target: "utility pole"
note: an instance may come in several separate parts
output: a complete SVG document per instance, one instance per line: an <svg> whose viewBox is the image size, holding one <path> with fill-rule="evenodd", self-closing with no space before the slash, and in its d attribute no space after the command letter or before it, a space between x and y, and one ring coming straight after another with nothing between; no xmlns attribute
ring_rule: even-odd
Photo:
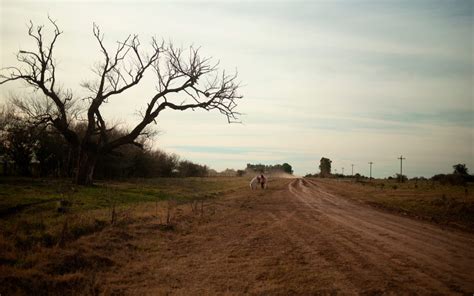
<svg viewBox="0 0 474 296"><path fill-rule="evenodd" d="M342 167L342 175L344 175L344 167Z"/></svg>
<svg viewBox="0 0 474 296"><path fill-rule="evenodd" d="M370 178L368 179L372 179L372 168L373 162L369 162L370 168Z"/></svg>
<svg viewBox="0 0 474 296"><path fill-rule="evenodd" d="M351 172L352 177L354 174L353 172L354 164L351 164L352 169Z"/></svg>
<svg viewBox="0 0 474 296"><path fill-rule="evenodd" d="M407 159L405 158L402 155L398 158L396 158L400 160L400 182L403 182L403 178L402 167L403 160Z"/></svg>

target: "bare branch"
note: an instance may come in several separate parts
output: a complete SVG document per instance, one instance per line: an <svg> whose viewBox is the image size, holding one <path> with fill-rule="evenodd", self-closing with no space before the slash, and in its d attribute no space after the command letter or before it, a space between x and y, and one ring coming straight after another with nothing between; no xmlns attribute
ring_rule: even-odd
<svg viewBox="0 0 474 296"><path fill-rule="evenodd" d="M186 49L176 47L171 43L160 42L153 37L146 53L137 35L129 35L121 41L117 42L114 50L107 50L104 35L97 24L93 23L92 32L102 55L102 61L95 64L92 70L97 76L95 80L85 81L80 85L89 92L86 97L88 103L85 132L81 138L69 128L71 121L78 116L74 98L72 92L68 90L62 91L56 80L56 66L54 58L54 48L61 33L54 19L48 18L53 28L52 38L45 38L43 26L35 26L31 21L28 27L28 35L35 40L36 46L34 50L19 50L17 57L20 66L5 68L0 73L0 85L10 81L20 80L25 82L36 90L40 90L48 100L43 110L34 104L18 100L17 104L29 117L50 122L74 145L86 149L95 149L95 154L109 152L121 145L129 144L138 145L136 139L148 136L150 132L145 129L166 109L181 111L202 109L207 111L216 110L225 116L228 122L239 122L240 113L236 111L238 100L243 97L238 93L240 86L236 81L238 72L230 75L218 70L219 62L213 64L210 58L200 56L200 48L192 46ZM117 137L111 136L115 127L107 128L107 122L103 115L101 107L115 96L123 93L139 84L149 69L156 74L156 90L141 113L141 121L126 134Z"/></svg>
<svg viewBox="0 0 474 296"><path fill-rule="evenodd" d="M19 50L17 56L17 60L21 66L17 67L9 67L1 70L0 79L0 85L11 81L20 80L25 82L36 90L40 90L55 106L55 112L52 111L52 105L47 104L49 116L43 115L40 118L47 118L65 137L70 143L79 144L79 139L77 134L69 128L68 107L72 99L72 93L67 91L62 93L56 86L56 67L53 59L54 47L59 37L62 33L54 20L49 17L47 18L53 27L53 35L48 42L43 34L43 26L35 26L31 20L28 29L28 35L35 40L36 46L35 50ZM36 106L26 102L24 105L18 104L22 108L24 112L35 112ZM29 111L26 109L33 108Z"/></svg>

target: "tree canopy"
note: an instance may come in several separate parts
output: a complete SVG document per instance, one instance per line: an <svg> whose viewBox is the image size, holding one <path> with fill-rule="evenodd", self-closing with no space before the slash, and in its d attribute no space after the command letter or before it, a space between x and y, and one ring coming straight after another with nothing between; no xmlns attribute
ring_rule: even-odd
<svg viewBox="0 0 474 296"><path fill-rule="evenodd" d="M287 163L281 164L270 165L260 164L252 164L248 163L246 167L247 170L250 170L256 172L264 173L285 172L289 174L293 174L293 170L291 165Z"/></svg>
<svg viewBox="0 0 474 296"><path fill-rule="evenodd" d="M326 177L331 175L331 165L332 161L328 158L322 157L320 161L319 170L320 168L320 176L322 177Z"/></svg>
<svg viewBox="0 0 474 296"><path fill-rule="evenodd" d="M454 174L463 175L468 175L468 169L466 165L467 164L455 164L457 165L453 165L454 172L453 172Z"/></svg>

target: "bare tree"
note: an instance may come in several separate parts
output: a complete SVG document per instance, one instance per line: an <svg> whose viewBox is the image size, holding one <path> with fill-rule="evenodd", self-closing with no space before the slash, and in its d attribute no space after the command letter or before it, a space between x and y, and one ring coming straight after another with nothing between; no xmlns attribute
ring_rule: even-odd
<svg viewBox="0 0 474 296"><path fill-rule="evenodd" d="M48 100L41 105L36 101L16 101L18 105L30 119L53 125L73 147L77 148L78 158L76 184L87 185L92 184L94 168L98 157L112 151L120 146L130 144L141 146L137 138L146 134L146 127L155 120L163 110L169 109L182 111L192 109L217 110L225 116L229 123L238 122L240 114L236 111L237 101L243 97L237 93L239 85L236 81L237 73L230 75L218 70L218 63L212 64L210 59L200 57L198 49L191 47L187 50L176 48L170 43L159 42L153 37L151 41L151 49L149 53L143 53L138 35L130 35L122 41L118 42L115 51L109 51L104 44L104 35L96 24L93 24L93 33L104 59L93 67L96 79L82 83L90 95L84 99L87 103L84 112L86 124L85 130L80 133L72 129L78 113L76 102L71 91L62 89L58 85L56 75L56 63L53 53L58 39L62 33L55 21L49 18L54 34L48 41L43 32L44 26L35 26L31 21L27 33L37 43L33 51L21 50L17 53L18 66L3 68L0 77L0 84L17 80L24 81L36 91L40 91ZM101 113L101 107L114 97L139 84L145 74L150 72L156 76L156 86L154 95L149 99L138 124L125 134L115 138L110 136L114 127L108 125ZM180 102L176 102L178 95Z"/></svg>

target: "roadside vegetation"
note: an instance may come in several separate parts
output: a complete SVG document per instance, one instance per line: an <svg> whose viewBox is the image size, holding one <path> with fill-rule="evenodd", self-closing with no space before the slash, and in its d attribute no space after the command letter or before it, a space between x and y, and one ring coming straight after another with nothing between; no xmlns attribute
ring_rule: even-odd
<svg viewBox="0 0 474 296"><path fill-rule="evenodd" d="M99 182L94 186L88 187L71 185L70 180L58 179L0 178L0 276L6 276L13 270L24 270L33 266L38 254L50 249L54 250L68 245L85 235L96 234L126 225L140 218L139 210L147 209L161 230L172 230L177 206L183 205L197 212L202 211L205 204L211 199L232 192L246 184L246 178L166 178L129 180L125 182L110 181L106 182ZM0 277L0 287L2 281L9 284L16 282Z"/></svg>
<svg viewBox="0 0 474 296"><path fill-rule="evenodd" d="M452 174L437 174L428 179L424 177L416 177L408 179L406 175L397 173L384 179L376 179L358 174L350 175L331 173L331 160L323 157L320 162L320 173L308 174L304 178L316 178L328 188L331 192L349 199L364 203L393 212L436 223L470 231L474 230L474 175L469 174L469 170L465 164L458 163L452 166L453 170Z"/></svg>
<svg viewBox="0 0 474 296"><path fill-rule="evenodd" d="M463 185L452 185L447 183L431 180L412 180L401 183L394 179L390 180L384 179L363 180L337 179L326 179L320 178L319 181L324 183L328 190L341 196L387 210L409 216L471 231L474 229L474 183L467 183Z"/></svg>
<svg viewBox="0 0 474 296"><path fill-rule="evenodd" d="M248 198L248 177L165 178L99 182L92 186L73 186L69 180L18 178L0 178L0 194L2 214L0 221L0 295L83 295L114 294L108 288L111 273L126 281L122 266L135 266L134 261L164 248L172 252L174 239L188 235L194 225L205 225L221 212L215 208L228 198ZM256 197L284 188L287 182L276 182L267 190L254 191ZM242 206L238 200L234 210L240 210ZM143 266L137 266L137 272L144 272Z"/></svg>

